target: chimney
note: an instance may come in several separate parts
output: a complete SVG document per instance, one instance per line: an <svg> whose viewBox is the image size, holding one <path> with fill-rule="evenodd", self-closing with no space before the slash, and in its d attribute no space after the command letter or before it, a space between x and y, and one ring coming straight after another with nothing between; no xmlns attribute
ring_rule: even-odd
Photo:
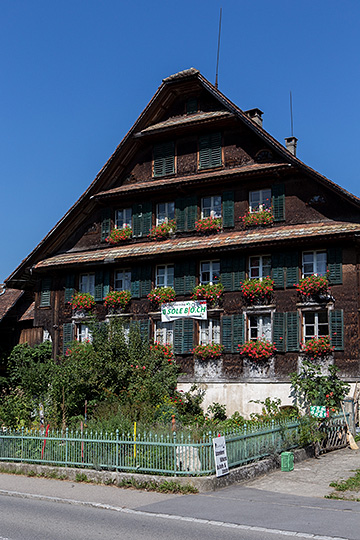
<svg viewBox="0 0 360 540"><path fill-rule="evenodd" d="M257 124L262 128L263 122L262 116L264 112L257 108L255 108L245 111L245 114L250 118Z"/></svg>
<svg viewBox="0 0 360 540"><path fill-rule="evenodd" d="M292 136L290 137L285 138L285 144L288 151L296 157L296 153L297 143L298 139L296 137Z"/></svg>

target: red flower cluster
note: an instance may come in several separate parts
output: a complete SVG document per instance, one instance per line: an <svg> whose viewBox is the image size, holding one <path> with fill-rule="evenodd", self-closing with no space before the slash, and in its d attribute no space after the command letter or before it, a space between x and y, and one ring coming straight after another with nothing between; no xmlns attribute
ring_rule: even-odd
<svg viewBox="0 0 360 540"><path fill-rule="evenodd" d="M247 301L252 302L256 300L261 299L270 298L274 288L274 281L270 277L266 277L262 279L247 279L242 283L240 288L242 293Z"/></svg>
<svg viewBox="0 0 360 540"><path fill-rule="evenodd" d="M302 346L302 352L311 358L312 360L322 358L332 353L334 349L330 342L330 336L322 336L320 337L315 337L307 341Z"/></svg>
<svg viewBox="0 0 360 540"><path fill-rule="evenodd" d="M215 233L221 230L222 225L222 221L221 218L206 217L198 220L195 223L195 228L197 232L206 233Z"/></svg>
<svg viewBox="0 0 360 540"><path fill-rule="evenodd" d="M150 350L154 353L159 354L165 358L163 359L167 359L170 364L172 363L173 359L173 353L172 346L168 344L164 344L155 341L154 344L150 345Z"/></svg>
<svg viewBox="0 0 360 540"><path fill-rule="evenodd" d="M268 361L274 354L276 350L275 345L263 338L258 339L253 341L251 340L246 342L242 345L238 345L240 357L248 358L255 362L255 363Z"/></svg>
<svg viewBox="0 0 360 540"><path fill-rule="evenodd" d="M147 296L148 298L151 302L152 303L156 305L164 303L173 302L175 299L176 295L175 290L171 287L157 287L153 289L152 289L148 295Z"/></svg>
<svg viewBox="0 0 360 540"><path fill-rule="evenodd" d="M104 305L107 307L117 308L118 307L124 308L127 306L131 299L131 293L128 289L123 291L112 291L105 296L104 301Z"/></svg>
<svg viewBox="0 0 360 540"><path fill-rule="evenodd" d="M271 225L274 221L274 217L271 209L266 209L255 212L248 211L244 216L240 216L240 219L243 223L245 227L251 227L264 226Z"/></svg>
<svg viewBox="0 0 360 540"><path fill-rule="evenodd" d="M296 286L296 290L302 295L307 296L322 294L328 294L329 290L328 274L322 275L313 274L304 278L300 280L299 284L293 284Z"/></svg>
<svg viewBox="0 0 360 540"><path fill-rule="evenodd" d="M169 220L171 221L160 223L162 224L152 227L148 236L152 239L155 240L163 239L169 236L170 233L175 232L176 223L175 220Z"/></svg>
<svg viewBox="0 0 360 540"><path fill-rule="evenodd" d="M206 300L209 304L213 304L220 298L224 291L224 287L222 283L212 284L200 285L196 286L193 291L192 298L194 300Z"/></svg>
<svg viewBox="0 0 360 540"><path fill-rule="evenodd" d="M89 293L81 293L81 292L74 295L70 303L74 309L89 309L93 308L96 304L94 297Z"/></svg>
<svg viewBox="0 0 360 540"><path fill-rule="evenodd" d="M196 346L193 350L194 356L203 360L211 359L220 357L224 349L223 345L216 343L210 343L208 344L200 344Z"/></svg>
<svg viewBox="0 0 360 540"><path fill-rule="evenodd" d="M114 245L121 242L125 241L131 238L132 236L132 229L129 225L124 228L119 229L115 228L113 229L108 237L105 239L109 244Z"/></svg>

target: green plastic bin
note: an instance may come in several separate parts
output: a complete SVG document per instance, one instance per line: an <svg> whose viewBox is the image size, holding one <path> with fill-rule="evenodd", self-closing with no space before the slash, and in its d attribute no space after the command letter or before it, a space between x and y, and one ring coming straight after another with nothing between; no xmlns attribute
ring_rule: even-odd
<svg viewBox="0 0 360 540"><path fill-rule="evenodd" d="M285 472L293 471L294 467L294 456L293 452L282 452L281 455L281 470Z"/></svg>

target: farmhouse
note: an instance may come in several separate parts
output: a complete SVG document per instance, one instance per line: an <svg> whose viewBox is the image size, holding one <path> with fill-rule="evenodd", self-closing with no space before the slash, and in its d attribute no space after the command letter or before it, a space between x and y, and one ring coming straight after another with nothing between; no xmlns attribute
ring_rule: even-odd
<svg viewBox="0 0 360 540"><path fill-rule="evenodd" d="M207 389L207 401L226 403L228 413L237 410L246 414L249 400L276 396L289 404L289 374L297 370L306 355L323 365L334 361L345 381L355 381L359 374L359 268L360 200L300 161L296 156L296 138L289 137L284 147L263 129L260 109L242 111L196 70L192 68L165 78L152 99L84 194L7 280L7 287L35 291L34 326L42 328L52 339L54 355L64 354L72 339L89 339L88 316L91 311L101 320L119 317L127 328L137 320L144 337L172 345L181 370L179 387L185 389L195 381ZM310 341L312 345L304 351L304 343Z"/></svg>

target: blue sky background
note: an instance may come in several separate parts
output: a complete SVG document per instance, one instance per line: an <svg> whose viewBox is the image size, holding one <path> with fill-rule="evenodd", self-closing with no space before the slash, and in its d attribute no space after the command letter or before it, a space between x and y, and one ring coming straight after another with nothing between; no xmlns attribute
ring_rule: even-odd
<svg viewBox="0 0 360 540"><path fill-rule="evenodd" d="M282 143L290 134L289 91L293 95L294 134L298 139L298 158L356 195L360 197L359 168L360 83L359 79L360 5L359 0L302 0L298 2L279 0L151 0L63 0L59 2L39 0L0 0L0 131L1 201L0 224L1 235L0 282L4 280L33 249L85 190L152 97L164 77L190 67L196 67L211 83L215 81L219 12L223 7L219 79L219 89L245 111L256 106L264 111L264 128Z"/></svg>

